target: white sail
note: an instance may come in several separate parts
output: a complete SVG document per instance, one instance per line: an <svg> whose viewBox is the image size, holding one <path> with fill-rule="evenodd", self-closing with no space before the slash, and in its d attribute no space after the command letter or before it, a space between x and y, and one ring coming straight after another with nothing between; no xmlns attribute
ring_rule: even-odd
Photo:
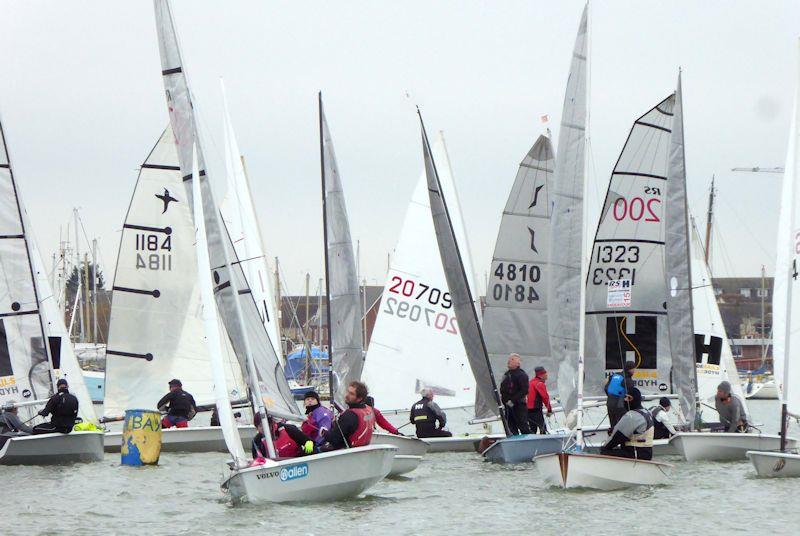
<svg viewBox="0 0 800 536"><path fill-rule="evenodd" d="M228 109L224 84L221 79L224 110L225 156L227 176L227 191L220 208L224 220L238 257L243 268L258 311L274 349L278 355L282 354L279 320L273 294L273 284L270 272L248 179L239 149Z"/></svg>
<svg viewBox="0 0 800 536"><path fill-rule="evenodd" d="M217 408L220 424L226 445L236 465L241 465L246 459L241 440L226 389L226 368L223 356L224 351L220 336L220 326L214 294L203 211L202 197L199 178L195 175L192 180L193 188L193 219L196 223L196 263L200 289L202 310L201 314L205 330L205 342L209 353L214 385L215 404ZM198 170L196 154L193 158L193 169Z"/></svg>
<svg viewBox="0 0 800 536"><path fill-rule="evenodd" d="M634 380L643 394L672 393L671 383L672 365L667 318L667 291L665 269L665 216L663 202L668 184L667 175L675 98L671 94L635 121L612 174L594 242L587 281L587 301L586 394L601 396L605 378L614 371L620 371L626 361L634 361L638 367Z"/></svg>
<svg viewBox="0 0 800 536"><path fill-rule="evenodd" d="M432 220L426 175L423 170L409 204L399 239L391 257L388 275L367 354L362 375L379 407L385 410L404 410L409 408L420 388L433 387L439 405L445 409L472 405L475 398L475 381L457 326ZM432 149L435 161L443 163L438 175L452 215L453 227L460 245L466 237L443 138L440 134Z"/></svg>
<svg viewBox="0 0 800 536"><path fill-rule="evenodd" d="M196 267L195 241L191 202L186 196L177 156L177 150L172 130L168 126L142 165L123 227L114 281L107 350L104 410L107 416L118 416L127 409L153 407L167 391L167 381L177 377L200 405L214 401L213 382L208 351L202 340L204 332ZM231 381L229 391L231 399L242 399L246 394L235 358L227 351Z"/></svg>
<svg viewBox="0 0 800 536"><path fill-rule="evenodd" d="M554 183L551 199L553 203L549 252L550 265L554 273L547 283L549 326L549 336L553 360L557 365L556 376L561 403L568 412L577 405L577 372L579 348L582 337L582 289L585 283L581 271L584 254L584 229L585 152L587 119L587 53L588 47L587 26L588 4L584 9L575 42L566 90L560 127Z"/></svg>
<svg viewBox="0 0 800 536"><path fill-rule="evenodd" d="M733 393L739 397L747 410L746 401L741 385L732 352L715 296L711 276L705 261L704 251L697 229L692 225L691 254L693 313L697 375L697 391L700 402L710 403L716 395L717 387L721 381L726 380L731 383Z"/></svg>
<svg viewBox="0 0 800 536"><path fill-rule="evenodd" d="M323 207L326 245L326 273L329 320L330 348L333 364L334 385L330 386L336 401L340 406L345 407L344 396L348 385L351 381L360 379L363 366L362 325L359 287L345 200L331 137L324 114L320 93L319 100L320 139L322 156Z"/></svg>
<svg viewBox="0 0 800 536"><path fill-rule="evenodd" d="M163 81L170 119L177 145L179 162L187 199L192 199L192 153L196 142L199 173L203 195L204 211L210 258L215 282L215 296L222 319L242 370L246 372L247 384L257 380L264 395L266 408L297 415L299 410L293 399L278 358L265 329L229 236L218 215L210 180L211 172L206 168L201 133L196 127L196 106L191 97L168 0L154 0ZM252 379L247 364L248 355L252 358L258 378Z"/></svg>
<svg viewBox="0 0 800 536"><path fill-rule="evenodd" d="M58 377L66 379L69 385L69 391L79 400L79 407L78 416L85 422L98 423L92 400L84 381L82 370L76 356L56 298L53 294L42 258L35 240L32 238L28 241L31 245L31 260L37 280L37 286L39 294L40 312L48 338L53 365Z"/></svg>
<svg viewBox="0 0 800 536"><path fill-rule="evenodd" d="M546 290L549 273L547 256L549 244L551 207L549 195L551 190L555 156L549 137L540 136L519 165L519 169L504 209L492 260L483 325L488 350L494 373L499 376L506 370L506 363L510 353L518 353L522 359L522 368L532 375L535 366L543 366L549 371L553 371L551 394L557 395L557 367L551 357L548 329L548 304Z"/></svg>
<svg viewBox="0 0 800 536"><path fill-rule="evenodd" d="M29 237L24 215L24 207L18 194L18 189L11 166L3 130L0 123L0 404L46 399L53 391L53 377L49 354L45 344L46 338L37 293L37 286L32 265ZM23 421L36 412L28 409L21 411Z"/></svg>
<svg viewBox="0 0 800 536"><path fill-rule="evenodd" d="M800 183L800 109L800 62L798 62L797 80L782 191L778 232L775 282L773 295L774 373L780 388L782 402L790 414L800 415L800 359L791 356L800 350L800 292L796 287L798 281L800 246L798 239L800 235Z"/></svg>

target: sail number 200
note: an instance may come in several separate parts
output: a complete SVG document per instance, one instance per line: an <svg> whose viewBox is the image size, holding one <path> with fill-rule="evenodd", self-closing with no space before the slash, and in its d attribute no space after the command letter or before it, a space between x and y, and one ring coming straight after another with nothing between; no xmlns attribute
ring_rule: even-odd
<svg viewBox="0 0 800 536"><path fill-rule="evenodd" d="M169 235L162 237L156 234L138 233L135 238L137 255L136 256L136 268L141 269L160 270L171 271L172 267L171 248L171 236Z"/></svg>

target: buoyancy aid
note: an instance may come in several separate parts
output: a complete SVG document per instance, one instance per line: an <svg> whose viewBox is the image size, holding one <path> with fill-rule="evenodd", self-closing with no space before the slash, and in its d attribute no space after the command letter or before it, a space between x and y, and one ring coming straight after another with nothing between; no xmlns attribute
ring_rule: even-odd
<svg viewBox="0 0 800 536"><path fill-rule="evenodd" d="M607 391L608 395L617 397L621 397L625 396L626 392L625 388L624 375L620 373L614 373L611 377L607 387Z"/></svg>
<svg viewBox="0 0 800 536"><path fill-rule="evenodd" d="M639 434L633 434L625 444L627 446L631 446L641 448L647 447L652 448L654 439L654 420L652 414L648 411L642 409L638 409L633 411L635 411L641 415L646 421L646 427L645 431Z"/></svg>
<svg viewBox="0 0 800 536"><path fill-rule="evenodd" d="M428 405L430 401L426 396L413 405L411 411L410 419L413 424L436 424L436 414Z"/></svg>
<svg viewBox="0 0 800 536"><path fill-rule="evenodd" d="M296 457L300 455L300 447L289 435L283 426L280 426L274 431L273 436L274 437L273 444L275 450L276 456L280 458L291 457Z"/></svg>
<svg viewBox="0 0 800 536"><path fill-rule="evenodd" d="M353 412L358 418L358 425L356 429L348 438L349 447L356 447L368 445L370 443L375 423L375 418L373 410L369 405L362 408L351 408L347 410Z"/></svg>

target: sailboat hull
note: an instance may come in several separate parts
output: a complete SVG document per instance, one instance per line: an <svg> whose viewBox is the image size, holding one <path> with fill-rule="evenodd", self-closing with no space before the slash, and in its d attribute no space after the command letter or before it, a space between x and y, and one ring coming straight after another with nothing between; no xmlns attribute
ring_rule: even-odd
<svg viewBox="0 0 800 536"><path fill-rule="evenodd" d="M253 504L291 502L323 502L348 499L357 496L377 483L389 474L397 448L385 445L370 445L365 447L359 447L270 463L270 465L251 467L232 471L231 475L222 485L222 489L229 491L234 505L246 502Z"/></svg>
<svg viewBox="0 0 800 536"><path fill-rule="evenodd" d="M423 457L427 452L429 448L428 444L420 439L392 434L378 433L373 433L371 441L371 445L389 445L398 448L389 476L396 476L405 474L414 470L421 462Z"/></svg>
<svg viewBox="0 0 800 536"><path fill-rule="evenodd" d="M487 436L484 434L476 435L445 437L422 438L420 439L429 445L428 453L458 452L478 452L478 447L482 439L486 437L493 440L497 440L506 437L500 434L495 434Z"/></svg>
<svg viewBox="0 0 800 536"><path fill-rule="evenodd" d="M745 395L746 399L751 400L778 400L778 388L773 380L762 383L754 384L751 391Z"/></svg>
<svg viewBox="0 0 800 536"><path fill-rule="evenodd" d="M200 427L177 428L163 429L162 434L162 443L161 452L228 452L224 439L221 427L199 426ZM121 452L122 432L106 432L104 439L104 452ZM246 453L250 451L252 440L256 434L255 427L251 425L238 426L241 440Z"/></svg>
<svg viewBox="0 0 800 536"><path fill-rule="evenodd" d="M491 462L509 464L532 462L536 456L560 452L563 448L564 441L568 436L564 434L546 434L540 435L529 434L508 437L500 439L487 448L483 453L484 458Z"/></svg>
<svg viewBox="0 0 800 536"><path fill-rule="evenodd" d="M800 455L781 452L748 451L746 454L753 465L759 477L778 478L795 478L800 477Z"/></svg>
<svg viewBox="0 0 800 536"><path fill-rule="evenodd" d="M691 432L683 432L677 434L670 439L670 443L684 459L691 462L698 461L733 461L746 459L748 451L777 451L780 447L780 437L776 435L747 433ZM787 438L787 447L793 449L796 445L796 438Z"/></svg>
<svg viewBox="0 0 800 536"><path fill-rule="evenodd" d="M666 483L671 465L660 462L639 460L594 454L560 452L535 458L536 465L540 473L548 484L564 488L584 488L608 491L644 485L662 485Z"/></svg>
<svg viewBox="0 0 800 536"><path fill-rule="evenodd" d="M103 459L103 432L74 431L68 434L46 434L16 437L9 439L0 450L0 465L51 465L99 461Z"/></svg>

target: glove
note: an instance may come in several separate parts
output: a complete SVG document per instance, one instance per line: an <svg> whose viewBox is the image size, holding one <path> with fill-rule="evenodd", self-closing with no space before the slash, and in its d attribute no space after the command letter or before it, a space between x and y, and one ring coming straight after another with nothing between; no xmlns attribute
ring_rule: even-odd
<svg viewBox="0 0 800 536"><path fill-rule="evenodd" d="M303 452L306 454L312 454L314 449L314 445L313 441L308 440L303 446Z"/></svg>
<svg viewBox="0 0 800 536"><path fill-rule="evenodd" d="M47 414L46 410L42 410L38 412L39 417L40 416L45 417Z"/></svg>
<svg viewBox="0 0 800 536"><path fill-rule="evenodd" d="M546 417L551 417L553 416L553 412L552 411L548 411L546 415L548 416Z"/></svg>
<svg viewBox="0 0 800 536"><path fill-rule="evenodd" d="M396 435L400 436L404 436L406 435L401 432L397 431Z"/></svg>
<svg viewBox="0 0 800 536"><path fill-rule="evenodd" d="M510 400L505 403L509 408L513 408L514 407L514 403Z"/></svg>

